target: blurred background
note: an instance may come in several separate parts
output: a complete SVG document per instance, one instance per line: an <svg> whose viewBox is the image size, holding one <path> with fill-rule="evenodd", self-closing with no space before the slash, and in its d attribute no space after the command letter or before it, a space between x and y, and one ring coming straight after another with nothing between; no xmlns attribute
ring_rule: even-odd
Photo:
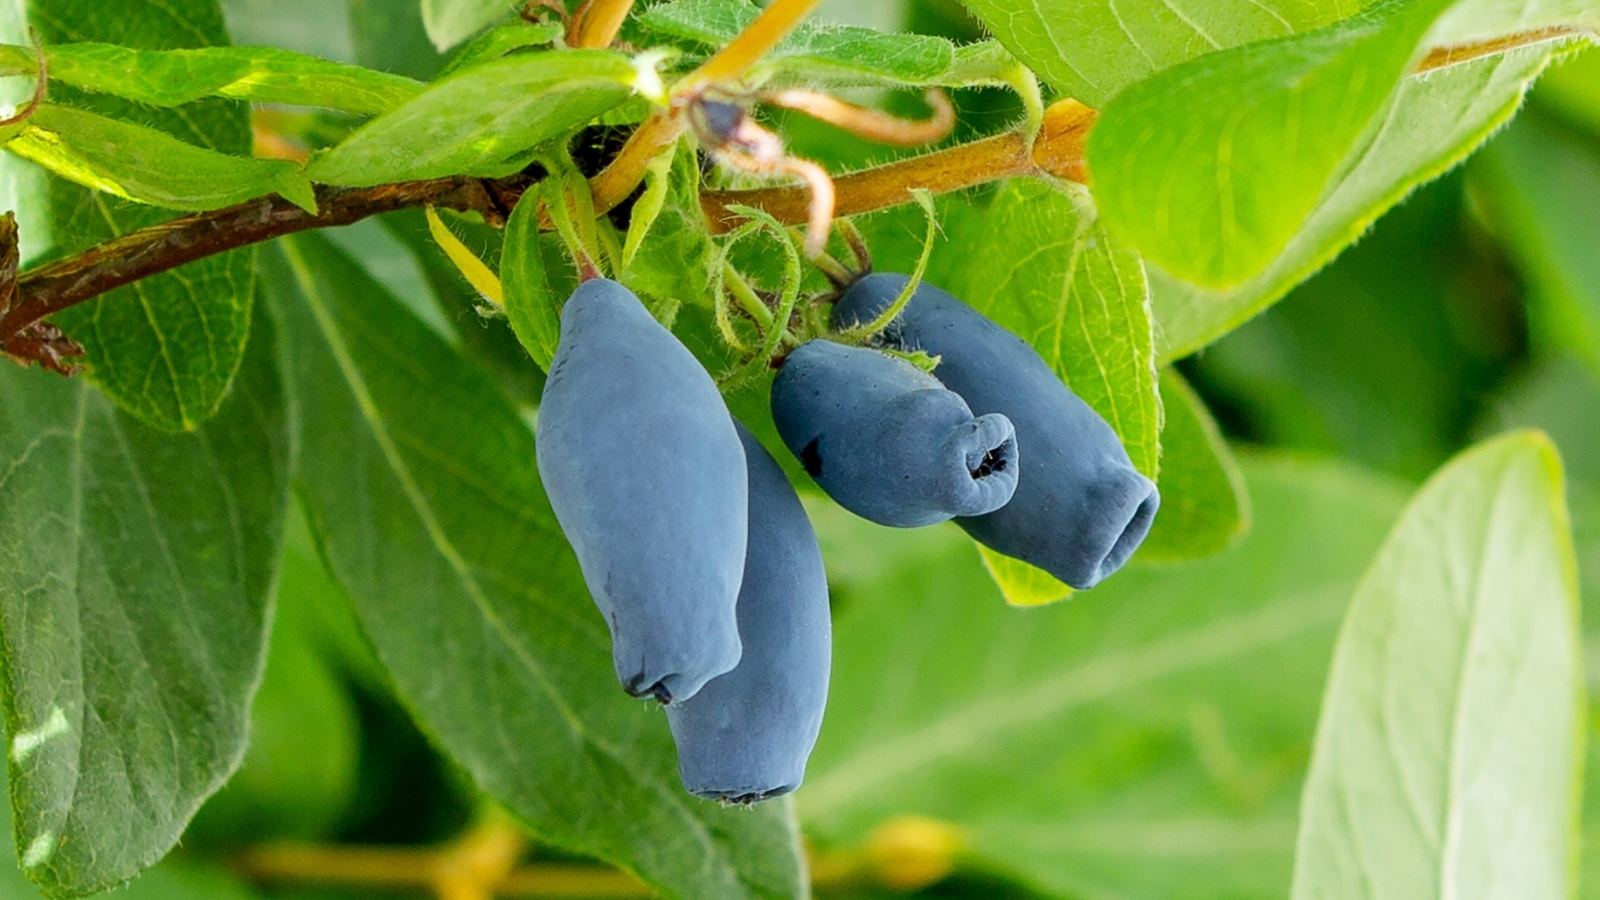
<svg viewBox="0 0 1600 900"><path fill-rule="evenodd" d="M1252 322L1179 364L1235 450L1252 493L1253 531L1215 560L1160 567L1136 562L1106 585L1046 609L1006 608L970 544L953 525L904 533L876 527L808 498L828 559L838 629L833 692L822 738L798 801L821 897L1272 897L1286 894L1298 798L1327 664L1343 605L1409 492L1463 446L1512 426L1537 426L1552 434L1566 461L1589 627L1600 627L1600 132L1600 50L1553 68L1515 121L1464 166L1412 194L1335 262ZM431 896L402 890L248 882L226 868L266 842L394 848L425 860L485 821L484 801L411 722L367 648L297 515L285 550L274 639L244 769L204 808L175 856L133 885L129 898L333 898ZM424 38L414 0L224 0L236 44L266 43L426 78L443 63ZM473 297L410 216L343 229L335 239L428 320L493 363L507 352L509 332L470 313ZM820 16L876 27L975 38L977 27L949 0L828 0ZM627 879L534 846L525 861L571 880L531 884L524 896L641 896ZM897 154L799 118L777 122L797 153L843 171ZM922 228L919 213L900 211L864 222L882 269L909 269ZM958 138L1004 129L1020 112L1007 92L961 91ZM37 897L10 866L2 868L0 897ZM1586 890L1600 898L1600 845L1589 839ZM512 394L536 397L537 375L504 371ZM919 97L867 98L915 115ZM938 247L935 265L959 265L959 248ZM491 252L493 235L471 231L480 252ZM1591 777L1590 806L1600 806L1600 778ZM341 123L298 121L301 132ZM1585 834L1600 839L1599 808Z"/></svg>

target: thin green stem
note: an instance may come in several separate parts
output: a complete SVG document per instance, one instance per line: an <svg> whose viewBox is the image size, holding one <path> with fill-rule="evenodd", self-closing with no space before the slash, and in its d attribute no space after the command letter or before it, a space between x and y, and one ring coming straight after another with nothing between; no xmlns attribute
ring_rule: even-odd
<svg viewBox="0 0 1600 900"><path fill-rule="evenodd" d="M722 265L722 273L727 291L745 312L755 320L764 333L772 328L774 320L772 313L750 285L731 264L725 261Z"/></svg>

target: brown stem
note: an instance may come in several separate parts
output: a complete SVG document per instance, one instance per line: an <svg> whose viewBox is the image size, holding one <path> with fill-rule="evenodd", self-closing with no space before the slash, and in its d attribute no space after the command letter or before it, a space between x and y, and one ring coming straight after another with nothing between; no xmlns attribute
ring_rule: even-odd
<svg viewBox="0 0 1600 900"><path fill-rule="evenodd" d="M16 298L0 319L0 343L9 339L39 319L122 286L208 256L304 230L349 224L380 213L429 205L461 210L476 210L492 220L500 218L499 207L526 187L527 177L515 176L496 182L458 177L354 189L319 186L317 192L319 212L315 217L277 196L265 197L221 209L185 216L127 234L75 255L29 270L18 277Z"/></svg>
<svg viewBox="0 0 1600 900"><path fill-rule="evenodd" d="M616 37L632 8L633 0L585 0L574 15L574 23L568 38L569 46L580 48L597 48L609 46Z"/></svg>
<svg viewBox="0 0 1600 900"><path fill-rule="evenodd" d="M1084 183L1088 176L1083 161L1084 140L1095 118L1094 111L1072 100L1063 100L1048 109L1043 127L1031 150L1022 132L1010 132L951 148L835 177L836 200L835 216L855 215L910 202L912 188L922 188L936 194L962 189L1006 177L1044 173ZM810 190L803 185L788 185L751 190L709 191L702 193L702 204L715 232L725 232L743 220L728 207L741 204L764 210L785 224L807 223L810 213Z"/></svg>

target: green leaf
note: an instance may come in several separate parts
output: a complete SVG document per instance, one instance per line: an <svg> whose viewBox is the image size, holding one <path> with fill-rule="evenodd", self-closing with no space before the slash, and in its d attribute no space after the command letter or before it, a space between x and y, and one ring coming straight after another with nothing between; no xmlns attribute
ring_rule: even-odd
<svg viewBox="0 0 1600 900"><path fill-rule="evenodd" d="M1503 236L1533 290L1532 314L1537 333L1549 347L1573 350L1596 372L1600 372L1600 254L1595 253L1595 235L1600 233L1600 156L1591 140L1557 125L1542 115L1526 114L1492 143L1471 169L1492 212L1491 223Z"/></svg>
<svg viewBox="0 0 1600 900"><path fill-rule="evenodd" d="M1342 466L1281 460L1246 461L1259 524L1234 550L1210 560L1180 567L1133 567L1064 603L1024 610L1002 605L965 537L952 527L899 531L874 527L842 514L815 514L837 603L834 668L828 716L799 801L808 829L822 846L855 846L888 818L911 813L954 824L966 838L959 858L975 869L1012 877L1049 896L1130 900L1282 899L1290 880L1294 809L1329 652L1346 602L1404 498L1390 483Z"/></svg>
<svg viewBox="0 0 1600 900"><path fill-rule="evenodd" d="M561 302L552 289L546 273L538 226L538 202L518 203L507 224L501 266L501 277L504 288L506 313L521 343L541 369L548 371L559 340Z"/></svg>
<svg viewBox="0 0 1600 900"><path fill-rule="evenodd" d="M320 236L281 240L264 277L289 318L305 447L300 466L302 497L331 572L345 588L399 692L425 729L483 788L554 846L621 864L670 898L792 898L802 896L801 865L791 805L777 801L753 810L727 810L690 796L679 786L669 733L659 713L625 696L614 683L606 631L538 482L533 434L485 373L442 341Z"/></svg>
<svg viewBox="0 0 1600 900"><path fill-rule="evenodd" d="M660 207L637 242L634 254L619 276L619 280L633 290L659 300L672 300L705 306L711 305L709 290L714 249L700 198L700 168L695 148L688 141L679 143L667 169L659 177L664 185ZM642 202L634 207L634 216L643 215ZM627 241L635 243L631 232Z"/></svg>
<svg viewBox="0 0 1600 900"><path fill-rule="evenodd" d="M436 49L442 52L466 39L510 12L517 5L511 0L421 0L422 17L427 34Z"/></svg>
<svg viewBox="0 0 1600 900"><path fill-rule="evenodd" d="M1006 556L974 541L975 547L985 567L1007 604L1018 607L1038 606L1060 601L1072 595L1073 589L1043 570L1017 559Z"/></svg>
<svg viewBox="0 0 1600 900"><path fill-rule="evenodd" d="M336 667L353 652L345 642L361 642L350 622L339 628L338 612L349 604L321 570L302 515L294 509L280 567L273 628L263 679L251 708L249 747L241 766L225 786L201 808L184 837L186 846L235 846L275 838L328 839L355 797L361 738L356 705Z"/></svg>
<svg viewBox="0 0 1600 900"><path fill-rule="evenodd" d="M82 894L114 887L158 860L173 846L196 808L234 771L245 749L249 705L261 671L269 600L283 528L291 453L271 319L259 321L244 367L217 417L192 435L161 434L118 412L89 385L8 366L0 375L0 549L0 630L4 639L4 700L16 842L27 877L56 894Z"/></svg>
<svg viewBox="0 0 1600 900"><path fill-rule="evenodd" d="M1418 56L1418 44L1449 0L1385 0L1352 18L1313 32L1212 54L1172 68L1127 88L1109 103L1089 139L1087 155L1095 176L1095 194L1110 228L1172 274L1205 287L1231 287L1258 273L1276 257L1309 216L1329 179L1352 152Z"/></svg>
<svg viewBox="0 0 1600 900"><path fill-rule="evenodd" d="M1305 789L1293 890L1295 899L1442 895L1464 891L1522 898L1574 897L1584 707L1576 573L1559 458L1546 436L1519 431L1467 450L1428 481L1409 505L1355 594L1337 645Z"/></svg>
<svg viewBox="0 0 1600 900"><path fill-rule="evenodd" d="M988 209L969 207L947 224L951 240L930 266L928 280L945 288L1000 325L1029 341L1072 389L1113 425L1140 471L1155 478L1158 468L1161 406L1157 388L1147 284L1139 258L1100 227L1085 194L1035 179L1013 179L1000 187Z"/></svg>
<svg viewBox="0 0 1600 900"><path fill-rule="evenodd" d="M1348 0L1264 0L1247 4L1205 3L1174 4L1155 0L1037 0L1025 5L1003 0L962 0L965 6L1021 61L1059 92L1098 108L1128 85L1196 56L1256 41L1312 30L1354 14L1360 6Z"/></svg>
<svg viewBox="0 0 1600 900"><path fill-rule="evenodd" d="M1147 262L1162 362L1186 356L1227 333L1279 299L1359 237L1377 218L1414 188L1453 167L1514 113L1526 91L1554 53L1548 47L1532 47L1436 71L1425 78L1406 78L1382 114L1382 122L1362 149L1327 187L1307 221L1267 269L1235 288L1209 289L1189 285Z"/></svg>
<svg viewBox="0 0 1600 900"><path fill-rule="evenodd" d="M1202 400L1175 369L1168 367L1159 372L1165 419L1162 435L1161 506L1150 532L1134 557L1134 562L1168 562L1208 558L1233 546L1250 530L1252 516L1249 495L1239 465Z"/></svg>
<svg viewBox="0 0 1600 900"><path fill-rule="evenodd" d="M434 84L410 102L370 122L333 149L313 159L306 174L317 182L361 186L462 174L503 175L524 166L518 154L585 123L628 98L637 71L628 56L607 50L569 50L519 54L467 70Z"/></svg>
<svg viewBox="0 0 1600 900"><path fill-rule="evenodd" d="M316 106L362 114L383 113L414 97L424 84L408 78L328 61L272 47L212 47L158 51L136 49L110 44L88 42L56 45L46 49L49 80L91 92L109 94L156 106L177 106L206 97L221 97L264 103ZM31 75L35 70L35 57L32 48L0 44L0 75Z"/></svg>
<svg viewBox="0 0 1600 900"><path fill-rule="evenodd" d="M923 35L886 33L863 27L805 20L748 72L748 78L753 84L779 77L802 75L833 81L919 85L939 83L955 62L955 48L947 39ZM638 23L659 34L720 48L751 23L762 9L748 0L671 0L650 7L637 15Z"/></svg>
<svg viewBox="0 0 1600 900"><path fill-rule="evenodd" d="M20 135L5 144L6 149L37 163L57 175L81 185L132 200L169 209L195 211L215 209L276 192L313 214L318 207L311 186L294 162L237 157L205 149L180 141L161 131L63 106L43 103L27 121Z"/></svg>
<svg viewBox="0 0 1600 900"><path fill-rule="evenodd" d="M147 423L168 430L191 430L215 413L242 359L250 324L254 275L250 249L206 258L114 291L54 315L52 320L86 347L90 379L122 408ZM29 22L46 42L73 40L112 40L131 47L153 49L227 43L222 18L214 0L118 0L117 16L105 16L105 5L86 0L29 0ZM88 97L64 85L51 88L52 98L112 119L159 129L189 144L236 156L249 156L251 138L248 108L232 100L208 99L171 110L155 110L109 96ZM66 255L170 218L172 213L73 185L48 177L47 222L32 222L49 242L51 255ZM4 201L37 215L38 199L30 191ZM31 178L0 182L0 192L27 187ZM28 39L19 29L2 36L13 44Z"/></svg>

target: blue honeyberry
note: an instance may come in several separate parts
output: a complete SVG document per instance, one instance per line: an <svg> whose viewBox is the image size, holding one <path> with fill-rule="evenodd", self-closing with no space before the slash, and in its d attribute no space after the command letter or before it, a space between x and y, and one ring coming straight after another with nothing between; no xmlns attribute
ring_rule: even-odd
<svg viewBox="0 0 1600 900"><path fill-rule="evenodd" d="M740 425L749 470L749 534L737 614L743 653L737 668L708 682L692 699L667 706L666 714L678 750L680 774L685 788L697 796L734 803L751 803L791 792L799 786L823 719L831 659L831 628L826 577L817 539L794 489L769 453Z"/></svg>
<svg viewBox="0 0 1600 900"><path fill-rule="evenodd" d="M544 390L536 428L537 465L556 516L578 558L584 579L609 628L616 674L629 693L673 704L693 696L709 680L733 669L741 656L735 608L744 566L748 508L746 460L734 423L712 379L690 352L624 286L604 278L583 282L563 307L559 342Z"/></svg>
<svg viewBox="0 0 1600 900"><path fill-rule="evenodd" d="M840 505L871 521L900 528L930 525L960 515L980 515L1004 506L1018 485L1017 443L1011 422L1000 413L975 417L962 398L908 362L877 350L814 339L791 352L772 386L771 407L780 436L818 484Z"/></svg>
<svg viewBox="0 0 1600 900"><path fill-rule="evenodd" d="M881 338L887 347L928 352L941 358L934 374L978 413L1003 413L1011 419L1024 452L1015 495L1001 510L956 520L969 534L992 549L1040 567L1075 588L1089 588L1122 567L1146 536L1160 503L1156 485L1134 468L1118 436L1105 420L1071 391L1030 345L941 289L924 283ZM872 321L890 306L909 279L904 275L874 274L860 280L841 297L831 317L835 329Z"/></svg>

